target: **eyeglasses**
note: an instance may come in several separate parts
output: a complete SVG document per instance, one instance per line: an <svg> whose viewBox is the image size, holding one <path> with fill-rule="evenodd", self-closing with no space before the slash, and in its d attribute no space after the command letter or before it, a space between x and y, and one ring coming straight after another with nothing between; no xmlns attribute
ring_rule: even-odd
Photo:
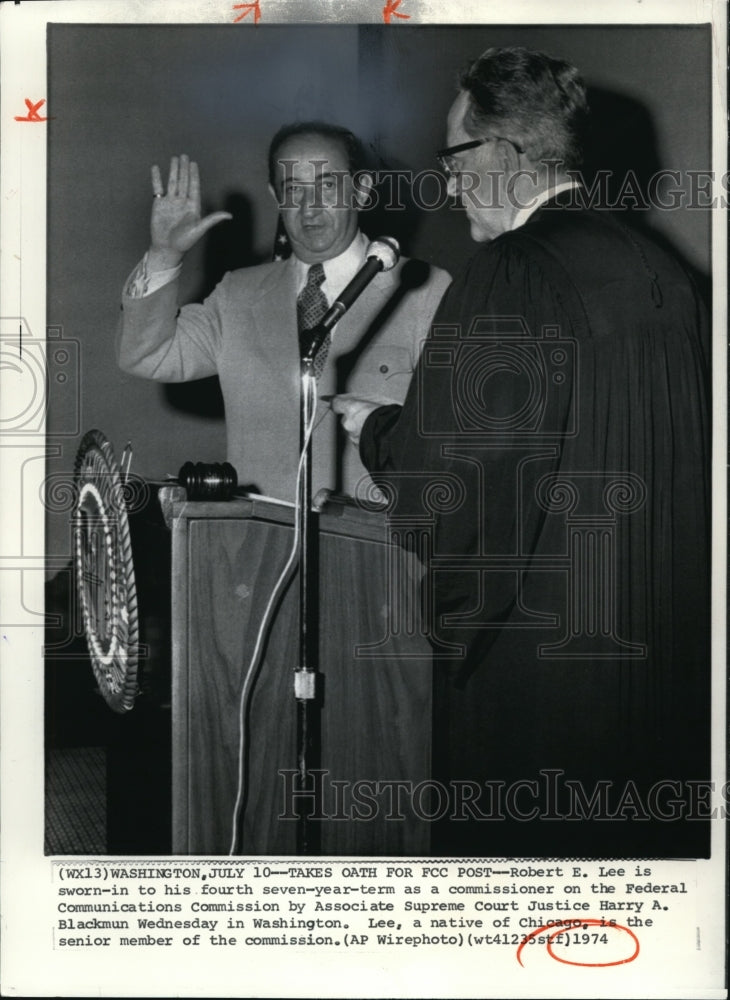
<svg viewBox="0 0 730 1000"><path fill-rule="evenodd" d="M442 169L447 177L457 177L461 172L457 166L453 158L454 154L466 151L492 141L505 141L511 144L519 155L524 154L524 149L512 140L502 136L492 136L490 137L485 137L441 149L436 153L436 157Z"/></svg>

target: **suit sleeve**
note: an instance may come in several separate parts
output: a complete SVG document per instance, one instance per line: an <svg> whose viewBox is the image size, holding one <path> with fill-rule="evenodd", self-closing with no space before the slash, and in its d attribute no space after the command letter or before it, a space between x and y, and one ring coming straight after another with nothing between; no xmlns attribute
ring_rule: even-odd
<svg viewBox="0 0 730 1000"><path fill-rule="evenodd" d="M120 367L130 374L163 382L182 382L210 376L217 372L217 357L221 347L223 325L222 316L231 285L227 274L211 295L201 304L190 304L178 310L178 281L173 281L142 299L123 295L116 342L117 360Z"/></svg>

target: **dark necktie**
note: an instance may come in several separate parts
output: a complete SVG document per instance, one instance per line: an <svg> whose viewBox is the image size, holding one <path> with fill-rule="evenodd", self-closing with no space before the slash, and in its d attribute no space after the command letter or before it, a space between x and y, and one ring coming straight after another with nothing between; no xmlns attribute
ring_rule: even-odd
<svg viewBox="0 0 730 1000"><path fill-rule="evenodd" d="M310 333L323 317L328 308L327 300L320 286L326 280L322 263L316 263L309 268L306 284L297 298L297 314L300 348L302 353L307 350L311 341ZM329 334L317 354L314 361L314 369L315 377L319 378L324 369L328 354L330 339Z"/></svg>

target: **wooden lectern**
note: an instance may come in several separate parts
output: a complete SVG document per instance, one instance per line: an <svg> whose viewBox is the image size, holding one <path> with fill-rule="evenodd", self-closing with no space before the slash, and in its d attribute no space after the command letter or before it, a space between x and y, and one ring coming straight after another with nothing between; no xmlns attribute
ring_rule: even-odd
<svg viewBox="0 0 730 1000"><path fill-rule="evenodd" d="M418 623L418 582L413 560L389 544L385 515L334 502L319 513L319 668L322 678L320 787L324 793L319 830L322 855L410 856L429 853L429 822L424 815L426 786L430 773L431 721L431 651ZM240 693L264 610L289 554L293 536L294 509L262 499L238 499L225 503L178 502L173 509L173 682L173 853L219 855L229 851L238 778ZM249 700L245 762L245 796L239 850L244 855L292 855L297 851L293 795L299 789L296 774L296 706L292 679L297 657L298 598L295 576L280 601Z"/></svg>

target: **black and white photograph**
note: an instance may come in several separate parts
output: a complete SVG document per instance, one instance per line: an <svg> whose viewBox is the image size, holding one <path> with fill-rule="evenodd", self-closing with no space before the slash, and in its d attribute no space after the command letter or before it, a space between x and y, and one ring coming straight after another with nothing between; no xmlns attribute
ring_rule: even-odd
<svg viewBox="0 0 730 1000"><path fill-rule="evenodd" d="M709 782L710 214L701 210L710 171L710 27L516 28L426 27L388 36L386 26L275 26L235 35L224 27L49 26L50 102L79 110L95 91L94 111L50 121L48 324L76 347L78 395L51 381L48 431L76 419L80 435L49 461L49 557L71 557L48 582L61 641L47 643L48 810L63 810L60 789L83 786L99 828L94 853L503 855L707 857L710 831L688 782ZM298 329L312 330L353 279L360 284L328 319L325 341L314 359L309 518L295 546L303 390ZM62 813L47 828L54 854L93 849ZM303 646L299 616L302 589L309 614Z"/></svg>
<svg viewBox="0 0 730 1000"><path fill-rule="evenodd" d="M3 376L14 391L0 441L20 529L4 530L7 637L21 632L38 645L34 722L43 844L56 892L71 877L124 883L123 869L83 867L83 859L135 861L130 872L157 878L157 918L97 922L68 902L54 915L53 946L152 944L153 938L113 938L200 930L292 945L294 928L335 927L307 944L347 945L368 971L338 995L428 995L398 978L392 994L369 964L357 912L349 922L294 919L324 907L320 892L273 903L232 903L222 894L371 876L367 894L397 883L396 915L367 913L370 946L411 946L410 963L438 946L483 940L519 969L547 926L545 994L561 995L563 965L582 968L572 988L612 996L641 980L598 980L595 968L637 977L644 947L660 967L658 925L688 915L686 948L699 953L701 923L724 849L724 224L728 178L718 169L718 30L709 16L640 23L552 23L534 7L534 19L426 23L413 2L378 4L372 18L301 15L267 20L266 3L231 5L219 23L192 23L149 4L150 18L46 17L46 88L4 114L5 159L44 144L45 315L22 308L32 277L9 260L14 244L5 237ZM433 996L487 995L481 982L450 984L443 950ZM195 897L193 920L165 921L179 893ZM673 982L721 997L720 981ZM195 955L195 937L158 939ZM336 995L335 979L296 995Z"/></svg>

